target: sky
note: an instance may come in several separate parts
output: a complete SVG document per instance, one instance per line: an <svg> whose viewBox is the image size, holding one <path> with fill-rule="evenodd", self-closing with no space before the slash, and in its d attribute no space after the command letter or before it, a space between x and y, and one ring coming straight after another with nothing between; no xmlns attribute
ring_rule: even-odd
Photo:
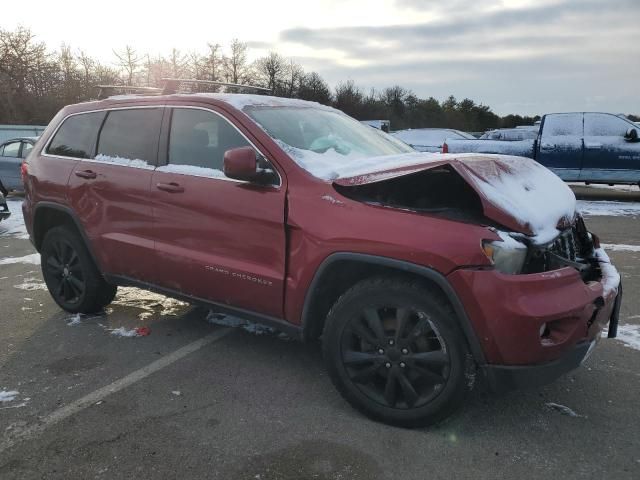
<svg viewBox="0 0 640 480"><path fill-rule="evenodd" d="M205 53L207 42L227 45L235 37L249 44L251 59L273 50L296 60L308 71L318 71L332 86L349 78L366 90L399 84L423 98L431 96L441 100L451 95L489 105L497 113L540 114L563 111L599 111L640 114L640 0L390 0L386 1L338 0L259 0L194 2L187 0L166 3L129 0L110 0L106 2L66 0L30 0L28 7L16 0L3 1L0 29L13 29L20 25L30 28L37 38L54 50L64 43L99 58L105 63L116 63L112 51L131 44L139 53L168 53L172 48Z"/></svg>

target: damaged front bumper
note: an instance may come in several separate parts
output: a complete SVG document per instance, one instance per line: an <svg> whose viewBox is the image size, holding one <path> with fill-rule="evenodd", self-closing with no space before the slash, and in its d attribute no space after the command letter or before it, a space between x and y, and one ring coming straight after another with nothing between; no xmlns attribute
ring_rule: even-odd
<svg viewBox="0 0 640 480"><path fill-rule="evenodd" d="M497 391L545 384L578 367L600 339L602 330L609 324L609 336L615 336L622 294L619 274L604 252L595 251L600 278L585 281L576 269L567 267L552 271L521 275L510 275L487 269L460 269L450 274L449 279L464 305L485 355L486 365L482 366L491 389Z"/></svg>

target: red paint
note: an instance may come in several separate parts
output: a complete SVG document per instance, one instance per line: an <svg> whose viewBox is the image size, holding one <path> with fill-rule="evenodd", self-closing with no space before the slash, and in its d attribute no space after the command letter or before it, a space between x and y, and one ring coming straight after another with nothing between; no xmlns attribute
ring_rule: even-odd
<svg viewBox="0 0 640 480"><path fill-rule="evenodd" d="M593 302L603 293L600 283L585 284L573 269L531 275L504 275L493 271L481 248L482 239L497 240L499 236L483 226L365 204L341 196L330 183L316 179L298 166L252 119L224 102L200 96L177 95L126 100L106 100L67 107L57 115L39 143L39 148L46 145L55 127L69 113L117 107L130 107L142 105L199 106L222 113L265 155L280 175L281 185L268 187L225 179L201 177L80 160L48 157L36 152L30 157L26 179L25 218L29 231L33 235L34 207L44 201L68 207L76 213L104 272L129 277L185 294L226 304L300 324L304 302L312 279L321 263L334 252L351 252L382 256L426 266L446 276L462 302L489 363L516 365L540 363L557 358L581 339L596 337L611 312L613 299L608 297L590 330L586 327L594 311ZM486 198L482 198L484 210L505 225L518 226ZM539 331L544 322L553 326L550 337L542 342ZM385 173L389 178L399 171Z"/></svg>

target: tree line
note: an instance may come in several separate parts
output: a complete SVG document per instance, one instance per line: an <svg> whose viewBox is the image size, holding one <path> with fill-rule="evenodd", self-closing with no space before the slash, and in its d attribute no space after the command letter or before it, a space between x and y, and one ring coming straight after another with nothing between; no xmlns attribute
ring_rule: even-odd
<svg viewBox="0 0 640 480"><path fill-rule="evenodd" d="M532 124L538 117L511 115L500 117L487 106L466 98L460 101L451 96L442 102L432 97L425 99L419 98L411 91L397 85L379 90L365 91L350 80L339 82L333 90L318 72L306 72L300 64L273 51L254 61L249 60L248 45L236 39L225 48L217 43L208 43L205 52L182 52L174 48L166 55L153 56L129 46L113 51L113 62L107 65L85 52L64 44L57 50L52 51L27 28L20 27L12 31L0 29L0 123L19 124L47 124L59 109L65 105L95 99L97 94L96 85L101 84L160 87L162 78L187 78L262 86L271 89L273 95L314 101L327 105L331 105L360 120L389 119L393 129L431 127L444 127L470 131L483 131L493 128Z"/></svg>

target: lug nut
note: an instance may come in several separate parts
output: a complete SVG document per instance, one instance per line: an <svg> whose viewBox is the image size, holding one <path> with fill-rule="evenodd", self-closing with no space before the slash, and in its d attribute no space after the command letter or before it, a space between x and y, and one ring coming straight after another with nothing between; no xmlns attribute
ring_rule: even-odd
<svg viewBox="0 0 640 480"><path fill-rule="evenodd" d="M382 355L384 354L384 351L381 347L378 351L379 354Z"/></svg>
<svg viewBox="0 0 640 480"><path fill-rule="evenodd" d="M406 364L403 362L401 362L400 365L401 368L405 368Z"/></svg>
<svg viewBox="0 0 640 480"><path fill-rule="evenodd" d="M404 348L402 350L402 354L404 354L404 355L408 354L408 349Z"/></svg>
<svg viewBox="0 0 640 480"><path fill-rule="evenodd" d="M386 364L385 362L385 367L387 368L391 368L391 363L387 362Z"/></svg>

